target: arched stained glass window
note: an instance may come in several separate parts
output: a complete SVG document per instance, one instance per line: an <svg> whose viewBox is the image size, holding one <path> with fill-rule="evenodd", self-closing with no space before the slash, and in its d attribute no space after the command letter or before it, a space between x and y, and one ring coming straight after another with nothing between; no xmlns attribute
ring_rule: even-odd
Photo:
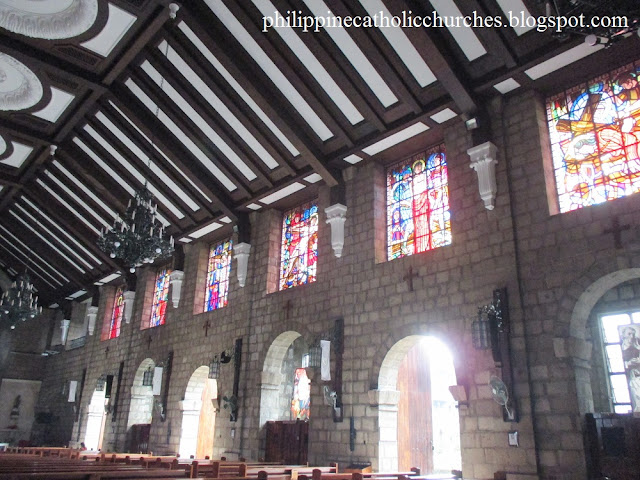
<svg viewBox="0 0 640 480"><path fill-rule="evenodd" d="M387 242L388 260L390 260L452 244L448 191L448 173L444 145L438 145L425 152L391 166L387 171Z"/></svg>
<svg viewBox="0 0 640 480"><path fill-rule="evenodd" d="M115 338L119 336L124 310L124 289L120 286L116 291L111 320L109 336L109 339Z"/></svg>
<svg viewBox="0 0 640 480"><path fill-rule="evenodd" d="M640 65L636 62L554 96L547 100L547 114L555 176L560 212L565 212L623 197L640 191L640 86L638 82L640 73Z"/></svg>
<svg viewBox="0 0 640 480"><path fill-rule="evenodd" d="M231 267L232 253L232 241L230 240L210 248L208 263L204 312L221 308L227 305L228 300L229 280Z"/></svg>
<svg viewBox="0 0 640 480"><path fill-rule="evenodd" d="M286 212L283 218L280 269L280 279L279 286L282 290L316 281L317 260L318 220L317 204L312 203Z"/></svg>
<svg viewBox="0 0 640 480"><path fill-rule="evenodd" d="M150 328L165 324L166 309L168 301L168 297L170 274L170 269L164 268L159 271L156 275L151 313Z"/></svg>

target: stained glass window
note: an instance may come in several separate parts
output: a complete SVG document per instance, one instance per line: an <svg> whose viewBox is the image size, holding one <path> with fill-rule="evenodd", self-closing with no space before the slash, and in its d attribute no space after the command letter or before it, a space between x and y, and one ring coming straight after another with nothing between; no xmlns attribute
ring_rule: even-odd
<svg viewBox="0 0 640 480"><path fill-rule="evenodd" d="M162 325L165 323L166 309L168 301L168 297L170 274L170 270L165 268L159 271L156 277L153 298L151 314L150 327Z"/></svg>
<svg viewBox="0 0 640 480"><path fill-rule="evenodd" d="M294 379L293 398L291 404L291 413L292 419L308 420L310 413L310 381L306 373L305 368L299 368L295 370Z"/></svg>
<svg viewBox="0 0 640 480"><path fill-rule="evenodd" d="M227 303L231 265L232 251L232 241L230 240L210 248L208 264L204 311L209 311L224 307Z"/></svg>
<svg viewBox="0 0 640 480"><path fill-rule="evenodd" d="M448 191L448 173L444 145L438 145L425 152L391 166L387 171L387 244L388 260L394 259L452 244Z"/></svg>
<svg viewBox="0 0 640 480"><path fill-rule="evenodd" d="M282 234L280 272L280 290L315 282L316 278L317 263L318 217L317 206L314 202L301 207L288 211L284 216L282 227Z"/></svg>
<svg viewBox="0 0 640 480"><path fill-rule="evenodd" d="M640 86L638 82L640 71L640 64L632 64L549 98L547 105L547 114L556 184L560 211L565 212L623 197L640 191Z"/></svg>
<svg viewBox="0 0 640 480"><path fill-rule="evenodd" d="M116 291L111 320L109 339L115 338L119 336L124 310L124 289L120 286Z"/></svg>

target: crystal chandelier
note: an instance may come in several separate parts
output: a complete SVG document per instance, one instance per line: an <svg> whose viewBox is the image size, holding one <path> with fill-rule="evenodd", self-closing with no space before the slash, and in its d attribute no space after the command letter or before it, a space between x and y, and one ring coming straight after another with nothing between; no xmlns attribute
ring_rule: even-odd
<svg viewBox="0 0 640 480"><path fill-rule="evenodd" d="M34 288L26 271L23 275L18 275L17 279L13 283L10 289L4 292L0 300L0 320L3 324L8 324L11 329L15 329L17 323L21 321L23 322L38 315L42 312L42 307L38 307L37 303L38 297L33 295Z"/></svg>
<svg viewBox="0 0 640 480"><path fill-rule="evenodd" d="M98 247L112 258L119 258L129 266L131 273L135 273L135 268L145 263L153 263L157 258L169 256L174 250L173 236L168 241L164 236L164 226L156 219L157 205L152 204L152 195L145 184L143 188L136 192L134 201L130 201L122 219L118 214L111 229L102 230L97 243Z"/></svg>

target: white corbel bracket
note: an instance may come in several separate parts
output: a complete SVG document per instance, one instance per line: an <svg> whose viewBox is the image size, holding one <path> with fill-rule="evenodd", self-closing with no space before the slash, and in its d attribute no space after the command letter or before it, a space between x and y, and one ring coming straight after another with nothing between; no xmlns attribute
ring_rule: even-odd
<svg viewBox="0 0 640 480"><path fill-rule="evenodd" d="M494 203L497 191L495 169L497 162L497 147L491 142L486 142L468 149L467 152L470 157L471 163L470 167L476 171L478 177L479 191L481 197L487 210L494 210Z"/></svg>
<svg viewBox="0 0 640 480"><path fill-rule="evenodd" d="M181 290L183 282L184 276L184 272L179 270L173 270L170 275L171 296L172 300L172 304L174 308L178 308L180 300L181 294Z"/></svg>
<svg viewBox="0 0 640 480"><path fill-rule="evenodd" d="M87 309L86 318L87 316L87 327L88 333L89 335L93 335L95 329L95 325L98 311L98 307L96 306L89 306Z"/></svg>
<svg viewBox="0 0 640 480"><path fill-rule="evenodd" d="M334 253L337 258L341 257L344 244L344 226L346 219L347 206L338 203L325 208L325 213L327 217L326 222L331 225L331 243Z"/></svg>
<svg viewBox="0 0 640 480"><path fill-rule="evenodd" d="M244 287L246 282L248 267L248 262L251 246L250 244L242 242L234 246L234 259L237 260L237 277L240 287Z"/></svg>
<svg viewBox="0 0 640 480"><path fill-rule="evenodd" d="M135 296L135 291L123 291L124 305L124 311L123 313L126 325L130 323L131 317L133 311Z"/></svg>

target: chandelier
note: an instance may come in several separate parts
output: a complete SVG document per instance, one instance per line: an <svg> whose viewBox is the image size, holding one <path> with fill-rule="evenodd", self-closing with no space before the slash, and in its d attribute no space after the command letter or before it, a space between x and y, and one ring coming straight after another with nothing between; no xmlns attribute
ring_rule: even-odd
<svg viewBox="0 0 640 480"><path fill-rule="evenodd" d="M38 307L37 303L38 297L33 295L35 290L26 271L23 275L19 275L10 288L4 293L0 299L0 320L3 325L9 325L11 329L15 329L17 323L21 321L23 322L27 320L35 317L42 312L42 307Z"/></svg>
<svg viewBox="0 0 640 480"><path fill-rule="evenodd" d="M559 23L553 29L554 35L562 37L569 35L583 36L586 43L593 46L603 44L607 47L618 41L634 33L640 36L640 2L636 0L604 0L600 1L586 0L539 0L539 3L545 3L546 17L555 17L557 23L560 19L567 24L563 26Z"/></svg>
<svg viewBox="0 0 640 480"><path fill-rule="evenodd" d="M101 231L97 244L100 249L111 257L121 259L126 265L130 266L131 273L135 273L135 268L145 263L153 263L157 258L169 256L174 251L174 241L172 236L168 241L164 236L164 227L157 219L157 204L152 204L152 195L145 184L143 188L136 192L132 203L131 198L123 217L117 215L111 228Z"/></svg>

